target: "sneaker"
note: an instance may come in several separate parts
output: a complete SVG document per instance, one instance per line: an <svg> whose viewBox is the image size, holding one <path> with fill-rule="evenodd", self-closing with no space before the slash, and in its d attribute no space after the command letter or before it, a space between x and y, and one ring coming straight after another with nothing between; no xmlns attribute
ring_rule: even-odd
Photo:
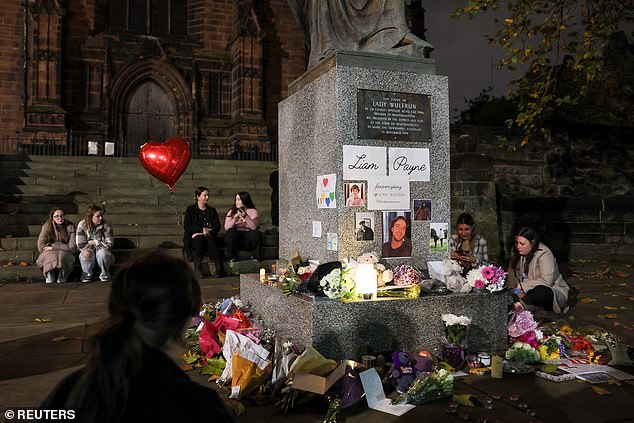
<svg viewBox="0 0 634 423"><path fill-rule="evenodd" d="M49 271L44 274L45 276L45 280L46 284L50 284L54 282L54 279L53 272Z"/></svg>
<svg viewBox="0 0 634 423"><path fill-rule="evenodd" d="M91 282L92 280L92 274L86 273L82 273L81 282L84 283Z"/></svg>
<svg viewBox="0 0 634 423"><path fill-rule="evenodd" d="M109 275L100 275L100 277L99 278L101 282L109 282L111 279Z"/></svg>

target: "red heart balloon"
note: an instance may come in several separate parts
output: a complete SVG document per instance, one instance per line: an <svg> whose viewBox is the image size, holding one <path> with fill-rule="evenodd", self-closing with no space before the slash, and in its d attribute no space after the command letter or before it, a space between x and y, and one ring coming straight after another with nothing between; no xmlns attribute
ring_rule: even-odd
<svg viewBox="0 0 634 423"><path fill-rule="evenodd" d="M182 138L172 137L163 142L150 142L146 143L140 147L139 157L142 165L150 174L166 184L173 192L173 186L188 166L191 156L191 150L188 142Z"/></svg>

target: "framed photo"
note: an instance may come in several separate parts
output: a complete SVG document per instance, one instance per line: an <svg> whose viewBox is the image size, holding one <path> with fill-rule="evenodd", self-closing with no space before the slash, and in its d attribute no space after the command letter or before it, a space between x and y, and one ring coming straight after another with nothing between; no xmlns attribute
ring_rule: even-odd
<svg viewBox="0 0 634 423"><path fill-rule="evenodd" d="M430 252L448 252L448 223L430 223Z"/></svg>
<svg viewBox="0 0 634 423"><path fill-rule="evenodd" d="M344 184L345 198L345 203L346 207L365 207L366 203L365 198L366 198L365 183L361 182L352 182Z"/></svg>
<svg viewBox="0 0 634 423"><path fill-rule="evenodd" d="M383 233L382 258L408 258L412 256L411 227L411 211L383 211Z"/></svg>
<svg viewBox="0 0 634 423"><path fill-rule="evenodd" d="M374 228L375 230L374 213L372 212L356 212L355 215L355 221L354 236L356 241L374 241Z"/></svg>
<svg viewBox="0 0 634 423"><path fill-rule="evenodd" d="M431 199L414 199L414 221L432 221L432 203Z"/></svg>

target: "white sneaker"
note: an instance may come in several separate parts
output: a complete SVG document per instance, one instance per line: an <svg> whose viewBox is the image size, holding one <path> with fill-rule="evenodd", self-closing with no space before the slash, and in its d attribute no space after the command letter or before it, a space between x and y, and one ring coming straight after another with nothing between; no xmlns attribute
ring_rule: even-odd
<svg viewBox="0 0 634 423"><path fill-rule="evenodd" d="M50 284L54 282L54 280L53 273L49 271L44 274L45 276L45 280L46 284Z"/></svg>

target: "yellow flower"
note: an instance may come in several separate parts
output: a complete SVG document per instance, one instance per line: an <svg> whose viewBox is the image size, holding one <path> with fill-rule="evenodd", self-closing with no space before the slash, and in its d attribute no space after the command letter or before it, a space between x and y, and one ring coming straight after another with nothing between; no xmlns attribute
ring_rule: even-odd
<svg viewBox="0 0 634 423"><path fill-rule="evenodd" d="M563 325L560 330L560 334L561 333L567 336L572 336L574 331L573 330L572 328L567 325Z"/></svg>

